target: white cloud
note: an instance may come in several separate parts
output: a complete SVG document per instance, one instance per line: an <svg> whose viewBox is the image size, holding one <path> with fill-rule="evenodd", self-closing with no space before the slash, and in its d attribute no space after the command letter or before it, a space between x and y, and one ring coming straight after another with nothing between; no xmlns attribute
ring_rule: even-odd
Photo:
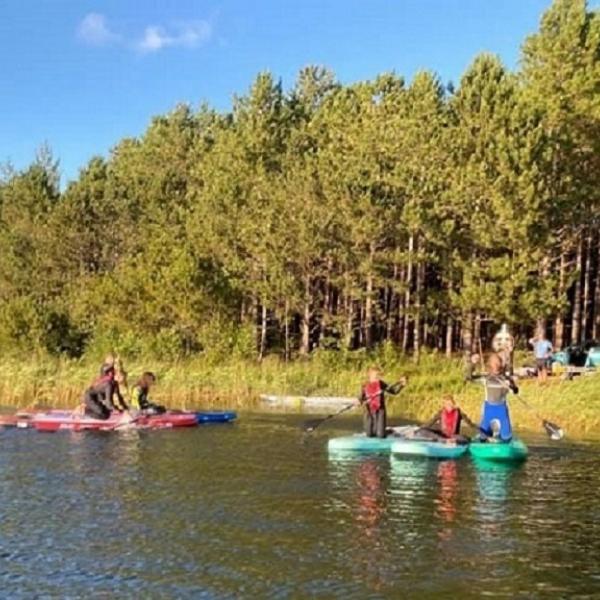
<svg viewBox="0 0 600 600"><path fill-rule="evenodd" d="M104 46L115 44L143 53L153 53L169 47L197 48L210 40L212 35L212 24L207 20L173 21L169 27L158 25L146 26L141 37L132 36L129 40L123 35L114 31L105 15L93 12L87 14L81 21L77 28L77 36L83 43L93 46Z"/></svg>
<svg viewBox="0 0 600 600"><path fill-rule="evenodd" d="M89 13L81 21L77 29L77 34L80 40L87 44L97 46L107 45L120 40L120 36L113 32L110 28L104 15L97 13Z"/></svg>
<svg viewBox="0 0 600 600"><path fill-rule="evenodd" d="M167 47L175 47L196 48L210 40L212 33L212 29L211 25L208 21L199 20L195 21L181 22L176 23L169 29L159 26L150 26L146 27L143 37L137 42L135 46L137 50L143 53L148 53L155 52Z"/></svg>

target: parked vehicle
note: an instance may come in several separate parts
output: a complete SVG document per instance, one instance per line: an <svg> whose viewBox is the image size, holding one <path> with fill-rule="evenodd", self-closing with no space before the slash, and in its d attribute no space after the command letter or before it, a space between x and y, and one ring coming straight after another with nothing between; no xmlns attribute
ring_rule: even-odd
<svg viewBox="0 0 600 600"><path fill-rule="evenodd" d="M596 368L600 367L600 345L595 345L590 348L587 354L586 362L584 367L591 368Z"/></svg>
<svg viewBox="0 0 600 600"><path fill-rule="evenodd" d="M551 360L552 366L552 371L556 373L563 373L569 379L576 375L585 373L600 367L600 343L594 340L590 340L581 345L572 345L565 348L554 353Z"/></svg>

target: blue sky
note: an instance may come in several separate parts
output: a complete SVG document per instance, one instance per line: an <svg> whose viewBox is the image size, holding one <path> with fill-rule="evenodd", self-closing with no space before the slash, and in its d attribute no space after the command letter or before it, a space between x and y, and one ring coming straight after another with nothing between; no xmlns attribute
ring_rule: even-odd
<svg viewBox="0 0 600 600"><path fill-rule="evenodd" d="M509 67L516 67L523 37L537 29L541 13L549 6L550 0L218 0L97 0L0 0L0 162L9 160L19 168L29 163L40 145L46 141L60 160L64 180L76 177L79 168L94 154L106 154L121 137L142 134L152 115L167 111L180 101L196 106L204 101L220 109L228 109L233 93L244 93L259 70L270 70L289 87L302 65L321 64L332 68L343 83L373 77L379 73L393 70L409 78L420 68L434 69L444 81L457 81L474 56L484 50L498 53Z"/></svg>

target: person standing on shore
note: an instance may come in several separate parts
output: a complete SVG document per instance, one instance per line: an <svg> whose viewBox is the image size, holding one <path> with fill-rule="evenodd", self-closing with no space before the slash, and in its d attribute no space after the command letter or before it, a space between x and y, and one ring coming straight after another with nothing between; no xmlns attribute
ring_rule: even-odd
<svg viewBox="0 0 600 600"><path fill-rule="evenodd" d="M513 364L514 338L509 332L507 324L502 324L501 328L495 335L492 341L492 348L495 353L499 355L502 360L504 372L508 375L513 375Z"/></svg>
<svg viewBox="0 0 600 600"><path fill-rule="evenodd" d="M536 364L538 382L542 383L546 382L548 369L550 365L550 360L552 356L553 347L550 341L546 339L544 332L540 331L537 336L529 340L529 344L533 347Z"/></svg>

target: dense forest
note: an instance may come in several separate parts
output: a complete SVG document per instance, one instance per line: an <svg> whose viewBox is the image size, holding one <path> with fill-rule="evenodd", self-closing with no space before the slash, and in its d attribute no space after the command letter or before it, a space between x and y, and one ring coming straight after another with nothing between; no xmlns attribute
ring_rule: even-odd
<svg viewBox="0 0 600 600"><path fill-rule="evenodd" d="M388 342L416 356L428 347L447 353L476 347L506 321L521 338L541 325L559 346L600 337L600 14L582 0L556 0L542 18L539 30L524 41L519 69L513 73L493 54L478 55L456 85L444 85L435 73L419 72L409 83L393 72L343 86L327 68L306 66L288 91L269 73L259 74L247 94L235 98L230 112L184 106L154 118L142 137L119 141L107 158L95 157L61 190L58 162L46 148L22 171L5 166L0 183L0 351L7 354L37 351L76 356L106 348L174 360L212 348L224 356L305 355L319 348L362 349Z"/></svg>

